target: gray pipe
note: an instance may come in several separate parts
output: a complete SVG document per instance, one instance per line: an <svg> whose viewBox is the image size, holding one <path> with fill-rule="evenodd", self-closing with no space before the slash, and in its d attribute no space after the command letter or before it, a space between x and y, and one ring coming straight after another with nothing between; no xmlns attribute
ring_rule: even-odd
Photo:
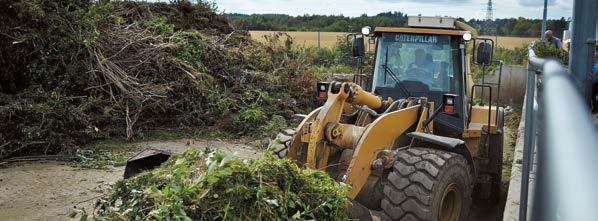
<svg viewBox="0 0 598 221"><path fill-rule="evenodd" d="M574 4L573 13L571 47L569 61L569 68L570 72L574 77L575 83L577 86L587 104L589 104L591 99L591 86L593 78L593 57L595 52L596 40L596 15L597 5L596 0L575 0Z"/></svg>

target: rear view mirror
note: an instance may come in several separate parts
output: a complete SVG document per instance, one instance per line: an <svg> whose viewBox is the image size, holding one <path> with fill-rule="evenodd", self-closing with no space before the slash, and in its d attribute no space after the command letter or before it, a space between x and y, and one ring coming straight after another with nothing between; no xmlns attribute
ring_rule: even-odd
<svg viewBox="0 0 598 221"><path fill-rule="evenodd" d="M490 65L492 60L492 48L491 44L484 42L483 42L478 45L477 54L477 58L476 63L484 65Z"/></svg>
<svg viewBox="0 0 598 221"><path fill-rule="evenodd" d="M473 60L475 64L482 65L488 65L492 64L493 58L493 50L494 42L492 39L480 38L476 38L475 40L474 38L474 43Z"/></svg>
<svg viewBox="0 0 598 221"><path fill-rule="evenodd" d="M352 44L352 56L355 57L363 57L365 52L365 45L363 36L357 36L357 35L353 37Z"/></svg>

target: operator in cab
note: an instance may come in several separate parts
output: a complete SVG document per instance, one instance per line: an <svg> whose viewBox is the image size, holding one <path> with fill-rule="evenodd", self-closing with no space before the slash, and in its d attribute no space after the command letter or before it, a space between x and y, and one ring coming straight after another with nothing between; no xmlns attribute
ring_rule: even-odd
<svg viewBox="0 0 598 221"><path fill-rule="evenodd" d="M430 54L426 55L426 53L424 49L416 49L414 53L415 55L415 61L409 65L408 69L406 70L406 74L411 75L422 74L427 75L431 75L429 76L425 76L431 78L432 75L434 70L434 65L433 60Z"/></svg>

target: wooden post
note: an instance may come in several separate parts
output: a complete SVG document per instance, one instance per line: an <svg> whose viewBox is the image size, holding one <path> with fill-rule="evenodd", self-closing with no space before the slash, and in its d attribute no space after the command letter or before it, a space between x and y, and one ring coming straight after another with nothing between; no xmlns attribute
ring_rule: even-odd
<svg viewBox="0 0 598 221"><path fill-rule="evenodd" d="M320 31L318 31L317 34L317 44L318 50L319 52L321 48L321 44L320 39L321 41L320 35Z"/></svg>

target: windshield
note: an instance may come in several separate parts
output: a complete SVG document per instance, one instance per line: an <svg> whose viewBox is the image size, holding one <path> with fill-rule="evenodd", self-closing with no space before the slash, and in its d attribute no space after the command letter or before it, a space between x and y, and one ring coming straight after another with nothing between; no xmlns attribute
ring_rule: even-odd
<svg viewBox="0 0 598 221"><path fill-rule="evenodd" d="M459 61L458 42L453 42L450 36L429 35L396 33L383 33L379 40L377 51L375 71L373 85L374 91L384 91L387 93L395 90L391 97L423 96L431 92L456 93L459 91L459 70L454 61Z"/></svg>

